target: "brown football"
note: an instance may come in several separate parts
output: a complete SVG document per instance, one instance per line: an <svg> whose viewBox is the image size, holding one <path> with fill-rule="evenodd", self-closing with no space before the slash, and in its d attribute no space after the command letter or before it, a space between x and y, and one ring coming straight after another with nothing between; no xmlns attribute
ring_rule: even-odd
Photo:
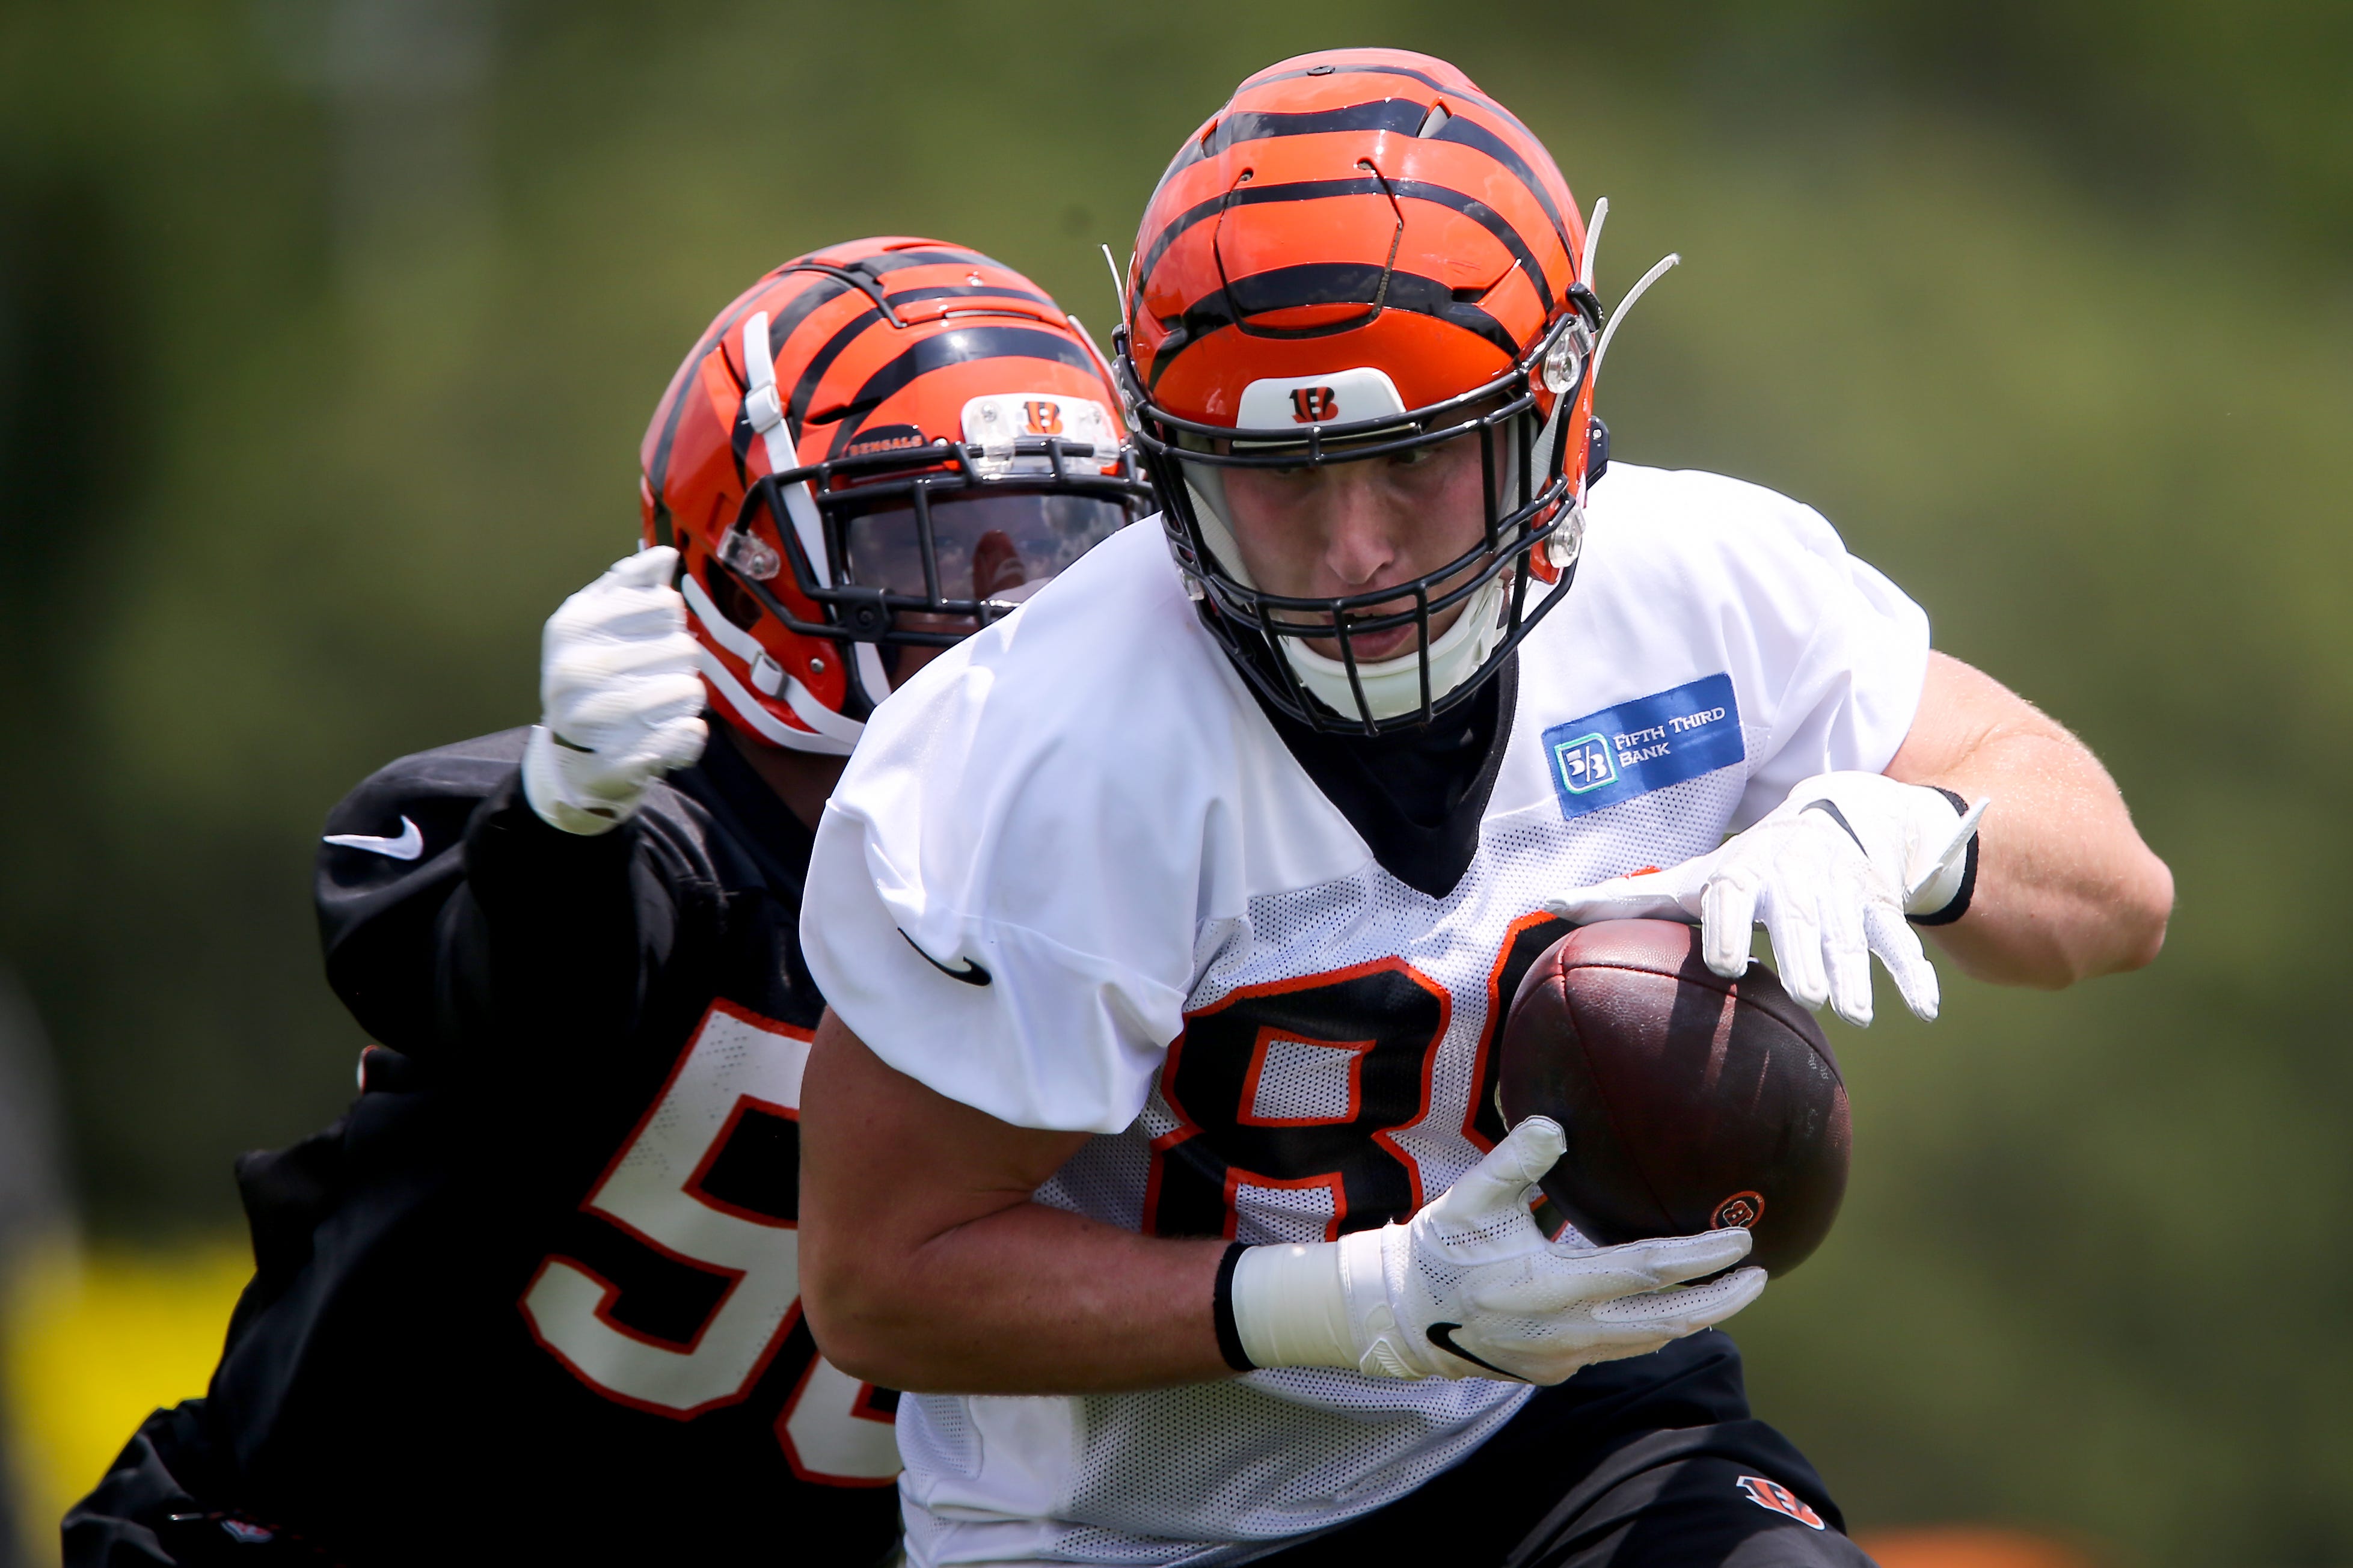
<svg viewBox="0 0 2353 1568"><path fill-rule="evenodd" d="M1845 1191L1852 1143L1848 1100L1835 1057L1813 1018L1760 963L1729 982L1704 966L1696 927L1662 921L1612 921L1577 928L1537 958L1514 995L1503 1042L1497 1101L1507 1126L1535 1113L1554 1117L1567 1131L1567 1152L1540 1183L1546 1195L1587 1237L1606 1244L1741 1224L1755 1237L1749 1261L1780 1276L1812 1253L1829 1232Z"/></svg>

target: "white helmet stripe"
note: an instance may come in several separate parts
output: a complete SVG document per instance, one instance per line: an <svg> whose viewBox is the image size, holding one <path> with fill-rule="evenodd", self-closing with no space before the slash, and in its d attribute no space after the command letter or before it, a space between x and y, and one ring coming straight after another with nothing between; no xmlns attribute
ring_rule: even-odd
<svg viewBox="0 0 2353 1568"><path fill-rule="evenodd" d="M743 402L746 420L764 441L770 472L780 474L797 466L797 454L789 424L786 419L768 343L770 319L766 311L754 311L745 320L741 346L748 384ZM828 568L818 512L805 480L784 487L786 509L811 570L822 577Z"/></svg>
<svg viewBox="0 0 2353 1568"><path fill-rule="evenodd" d="M770 318L766 311L754 311L745 320L742 340L742 353L748 384L744 401L744 414L753 429L764 438L771 472L782 472L796 465L791 434L785 421L768 342Z"/></svg>

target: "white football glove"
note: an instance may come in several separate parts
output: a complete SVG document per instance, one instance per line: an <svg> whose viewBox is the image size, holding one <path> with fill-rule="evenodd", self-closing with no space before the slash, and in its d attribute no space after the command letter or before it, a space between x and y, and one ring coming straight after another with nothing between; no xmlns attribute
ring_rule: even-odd
<svg viewBox="0 0 2353 1568"><path fill-rule="evenodd" d="M656 777L697 761L707 741L703 684L697 671L698 643L686 630L684 600L670 584L679 552L664 545L623 559L559 607L544 626L542 670L543 718L527 742L522 772L525 795L536 815L558 829L585 836L605 833L629 817Z"/></svg>
<svg viewBox="0 0 2353 1568"><path fill-rule="evenodd" d="M1826 1002L1847 1022L1865 1026L1873 1017L1870 956L1876 952L1913 1014L1932 1020L1940 1006L1937 977L1905 915L1933 915L1948 908L1961 890L1969 845L1989 802L1981 801L1962 814L1942 792L1867 773L1838 772L1802 780L1775 811L1718 848L1664 870L1610 879L1546 902L1547 910L1577 924L1614 919L1671 919L1700 923L1704 961L1716 974L1736 979L1746 970L1754 924L1766 924L1782 984L1803 1005L1817 1009Z"/></svg>
<svg viewBox="0 0 2353 1568"><path fill-rule="evenodd" d="M1396 1379L1493 1377L1551 1385L1593 1363L1642 1354L1729 1317L1756 1298L1767 1282L1762 1268L1743 1268L1701 1285L1667 1289L1736 1264L1751 1247L1746 1230L1726 1229L1603 1247L1547 1241L1529 1209L1533 1185L1567 1148L1562 1127L1549 1118L1531 1116L1440 1197L1409 1220L1320 1244L1252 1247L1240 1255L1231 1279L1234 1324L1243 1352L1259 1367L1329 1365Z"/></svg>

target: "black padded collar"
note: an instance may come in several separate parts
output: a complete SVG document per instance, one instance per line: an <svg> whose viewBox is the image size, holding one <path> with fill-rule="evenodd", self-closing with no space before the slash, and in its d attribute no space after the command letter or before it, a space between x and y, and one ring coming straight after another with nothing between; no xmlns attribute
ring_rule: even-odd
<svg viewBox="0 0 2353 1568"><path fill-rule="evenodd" d="M1400 881L1433 898L1444 898L1456 886L1476 853L1483 815L1509 742L1516 695L1517 654L1507 660L1474 698L1430 726L1372 738L1322 734L1283 715L1251 692L1295 761L1366 842L1379 865Z"/></svg>

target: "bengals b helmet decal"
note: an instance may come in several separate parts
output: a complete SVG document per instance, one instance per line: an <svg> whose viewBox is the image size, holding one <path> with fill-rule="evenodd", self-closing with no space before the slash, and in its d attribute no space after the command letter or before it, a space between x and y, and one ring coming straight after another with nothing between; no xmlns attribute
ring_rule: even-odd
<svg viewBox="0 0 2353 1568"><path fill-rule="evenodd" d="M1293 388L1291 392L1294 423L1308 424L1331 421L1336 414L1336 400L1333 387L1323 385Z"/></svg>

